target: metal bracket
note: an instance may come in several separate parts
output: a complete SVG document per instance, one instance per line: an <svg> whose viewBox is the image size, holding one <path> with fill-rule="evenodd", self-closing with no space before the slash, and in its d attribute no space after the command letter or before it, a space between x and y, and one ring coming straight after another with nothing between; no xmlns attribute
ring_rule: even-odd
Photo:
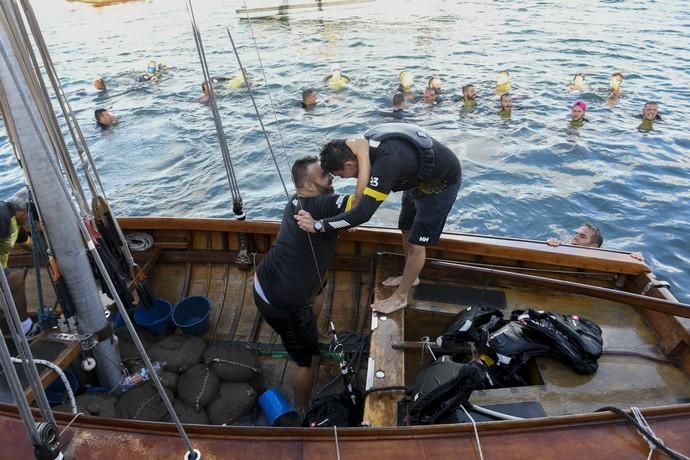
<svg viewBox="0 0 690 460"><path fill-rule="evenodd" d="M658 280L652 280L645 286L641 292L641 295L645 295L653 288L669 288L670 286L669 282Z"/></svg>

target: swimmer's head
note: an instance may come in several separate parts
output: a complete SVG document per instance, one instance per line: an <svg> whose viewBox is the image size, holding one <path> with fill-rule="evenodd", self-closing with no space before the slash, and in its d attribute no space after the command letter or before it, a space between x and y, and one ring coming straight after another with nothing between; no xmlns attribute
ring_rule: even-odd
<svg viewBox="0 0 690 460"><path fill-rule="evenodd" d="M656 120L658 116L658 103L653 101L649 101L644 104L642 115L644 120Z"/></svg>
<svg viewBox="0 0 690 460"><path fill-rule="evenodd" d="M106 84L103 78L98 78L93 81L93 85L97 91L102 91L106 89Z"/></svg>
<svg viewBox="0 0 690 460"><path fill-rule="evenodd" d="M503 85L509 82L509 73L507 70L503 70L498 73L496 80L496 85Z"/></svg>
<svg viewBox="0 0 690 460"><path fill-rule="evenodd" d="M405 107L405 96L401 93L396 93L393 97L392 101L394 109L397 110L403 110Z"/></svg>
<svg viewBox="0 0 690 460"><path fill-rule="evenodd" d="M500 98L500 105L502 110L504 110L508 111L512 110L512 95L509 93L504 93Z"/></svg>
<svg viewBox="0 0 690 460"><path fill-rule="evenodd" d="M575 77L574 75L573 84L576 85L580 85L584 84L586 77L587 76L583 73L576 73Z"/></svg>
<svg viewBox="0 0 690 460"><path fill-rule="evenodd" d="M303 105L306 107L315 105L317 102L317 94L315 90L311 88L307 89L302 92L302 97Z"/></svg>
<svg viewBox="0 0 690 460"><path fill-rule="evenodd" d="M150 61L148 64L146 71L147 73L152 74L156 73L158 70L158 63L157 65L156 61Z"/></svg>
<svg viewBox="0 0 690 460"><path fill-rule="evenodd" d="M620 72L616 72L611 75L610 82L610 88L614 89L618 89L621 85L624 79L624 75Z"/></svg>
<svg viewBox="0 0 690 460"><path fill-rule="evenodd" d="M201 87L203 94L208 94L208 86L207 82L203 82L201 86Z"/></svg>
<svg viewBox="0 0 690 460"><path fill-rule="evenodd" d="M476 97L476 89L473 84L467 84L462 87L462 89L463 97L465 101L474 100Z"/></svg>
<svg viewBox="0 0 690 460"><path fill-rule="evenodd" d="M428 88L432 88L433 89L438 93L440 92L442 88L442 84L440 79L437 77L431 77L428 81Z"/></svg>
<svg viewBox="0 0 690 460"><path fill-rule="evenodd" d="M432 104L436 102L437 94L435 89L430 87L427 87L424 92L423 95L423 99L425 103Z"/></svg>
<svg viewBox="0 0 690 460"><path fill-rule="evenodd" d="M336 63L335 63L331 65L331 75L336 78L339 78L341 74L341 69L340 64Z"/></svg>
<svg viewBox="0 0 690 460"><path fill-rule="evenodd" d="M413 75L408 71L402 71L399 75L399 79L401 87L408 89L412 87L413 83Z"/></svg>
<svg viewBox="0 0 690 460"><path fill-rule="evenodd" d="M571 117L573 121L579 121L584 118L587 107L584 101L578 99L572 104L571 111Z"/></svg>

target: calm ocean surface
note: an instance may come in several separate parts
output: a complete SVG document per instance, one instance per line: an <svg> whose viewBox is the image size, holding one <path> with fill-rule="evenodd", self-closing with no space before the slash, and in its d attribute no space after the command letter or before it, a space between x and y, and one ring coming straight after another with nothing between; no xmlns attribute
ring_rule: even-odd
<svg viewBox="0 0 690 460"><path fill-rule="evenodd" d="M555 236L567 239L584 220L600 225L605 237L604 247L642 252L660 279L671 281L673 293L682 301L690 302L689 270L690 198L690 16L686 0L632 1L454 1L384 0L334 13L300 15L283 20L253 20L251 24L269 85L264 84L249 22L234 14L241 1L208 0L194 2L212 76L232 76L238 67L225 29L229 27L248 72L284 178L289 178L283 142L290 162L305 154L317 155L321 144L330 138L354 135L378 123L390 121L390 102L400 70L412 71L419 94L432 74L444 81L444 102L432 108L411 103L409 120L429 129L436 138L448 144L461 157L465 174L460 195L445 230L539 239ZM91 80L105 76L110 90L103 96L88 95L71 99L113 207L118 214L232 217L230 194L210 110L197 102L203 77L183 0L138 1L99 8L58 0L37 0L33 4L65 91L92 90ZM229 146L248 218L279 218L286 197L246 91L218 89L217 95ZM23 181L4 128L0 122L0 197L7 197ZM514 103L512 119L500 119L493 87L498 70L510 70ZM659 100L662 119L651 133L639 133L637 116L645 100ZM152 58L172 67L158 83L137 84L133 81ZM348 89L333 93L321 82L335 62L353 80ZM579 130L568 128L569 105L578 97L587 101L589 123ZM467 114L453 100L465 83L475 83L479 92L477 109ZM104 133L95 128L93 109L105 106L122 118L120 124ZM396 226L399 193L376 212L373 224ZM606 98L610 73L624 72L623 98L611 105ZM322 104L306 114L299 106L301 89L316 87ZM592 91L572 94L565 88L576 72L585 72ZM336 181L336 190L352 190L352 182ZM280 130L267 96L270 87Z"/></svg>

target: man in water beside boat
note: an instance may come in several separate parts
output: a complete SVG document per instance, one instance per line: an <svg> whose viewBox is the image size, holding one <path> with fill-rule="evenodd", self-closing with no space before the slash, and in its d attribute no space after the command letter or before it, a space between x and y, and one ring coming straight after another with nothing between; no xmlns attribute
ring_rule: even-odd
<svg viewBox="0 0 690 460"><path fill-rule="evenodd" d="M274 245L257 267L254 282L254 297L257 307L270 326L279 334L290 357L298 365L293 375L295 403L298 408L305 407L309 401L313 384L315 370L318 366L318 333L316 321L323 303L323 289L328 267L335 253L338 232L311 235L300 230L294 216L300 210L305 210L319 218L328 218L348 211L353 204L353 196L333 194L332 176L322 169L316 157L305 157L295 162L292 167L292 174L297 192L287 204L284 210L280 229Z"/></svg>
<svg viewBox="0 0 690 460"><path fill-rule="evenodd" d="M106 129L118 122L119 118L116 116L109 113L107 109L101 108L94 111L94 116L98 127L102 129Z"/></svg>
<svg viewBox="0 0 690 460"><path fill-rule="evenodd" d="M569 244L578 246L600 248L603 243L603 236L600 230L590 223L583 223L575 232ZM557 247L562 243L558 238L549 238L546 243L550 246Z"/></svg>
<svg viewBox="0 0 690 460"><path fill-rule="evenodd" d="M644 104L640 117L642 121L638 128L641 131L651 131L653 128L653 123L656 121L660 121L661 117L658 113L658 102L649 101Z"/></svg>
<svg viewBox="0 0 690 460"><path fill-rule="evenodd" d="M317 94L313 88L309 88L302 91L302 101L301 105L303 109L308 110L314 107L318 103Z"/></svg>
<svg viewBox="0 0 690 460"><path fill-rule="evenodd" d="M414 125L402 123L388 123L373 128L364 133L364 137L349 139L338 139L328 142L321 151L321 164L324 170L336 176L347 178L357 177L360 186L362 167L371 167L371 173L360 201L352 211L325 219L311 216L307 210L301 210L296 215L300 228L311 233L330 232L355 227L368 221L391 191L404 191L398 223L398 227L402 232L402 242L406 260L402 275L390 277L383 282L385 286L397 288L392 296L370 306L381 313L391 313L406 306L410 289L419 283L419 275L425 263L426 247L437 242L443 230L447 216L455 203L461 182L461 166L458 158L449 148L434 139L423 129Z"/></svg>
<svg viewBox="0 0 690 460"><path fill-rule="evenodd" d="M579 99L572 104L571 109L571 119L569 125L573 128L579 128L583 126L584 122L588 121L585 117L587 106L585 102Z"/></svg>
<svg viewBox="0 0 690 460"><path fill-rule="evenodd" d="M23 269L12 269L8 268L9 254L17 243L27 250L31 250L30 230L28 226L28 191L27 187L23 187L11 197L5 201L0 201L0 263L7 279L22 326L23 331L28 338L38 333L38 326L28 317L25 289L25 277ZM0 316L2 316L2 310L0 310Z"/></svg>

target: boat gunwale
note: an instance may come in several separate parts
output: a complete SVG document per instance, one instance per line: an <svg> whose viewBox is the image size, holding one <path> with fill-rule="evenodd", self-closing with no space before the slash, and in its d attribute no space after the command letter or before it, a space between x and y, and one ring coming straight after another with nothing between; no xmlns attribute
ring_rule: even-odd
<svg viewBox="0 0 690 460"><path fill-rule="evenodd" d="M543 417L520 420L492 421L477 422L483 436L508 432L515 434L538 430L581 429L603 425L617 425L629 423L619 415L608 411ZM287 439L294 440L298 439L307 440L325 438L332 441L333 427L277 427L255 426L228 426L184 424L189 435L201 436L205 439L227 439L228 435L237 440L243 439L280 440ZM416 438L436 438L474 432L472 422L447 424L407 426L363 427L338 427L338 437L351 440L377 438L384 436L388 440L408 438L412 435ZM110 431L138 433L144 431L150 435L178 434L177 428L174 423L111 418L82 414L69 427L73 429L104 429ZM679 418L686 419L690 424L690 403L640 408L644 416L648 421ZM0 402L0 417L20 418L16 406ZM56 421L60 425L69 423L75 415L65 412L54 412ZM40 410L32 407L33 416L40 418Z"/></svg>

